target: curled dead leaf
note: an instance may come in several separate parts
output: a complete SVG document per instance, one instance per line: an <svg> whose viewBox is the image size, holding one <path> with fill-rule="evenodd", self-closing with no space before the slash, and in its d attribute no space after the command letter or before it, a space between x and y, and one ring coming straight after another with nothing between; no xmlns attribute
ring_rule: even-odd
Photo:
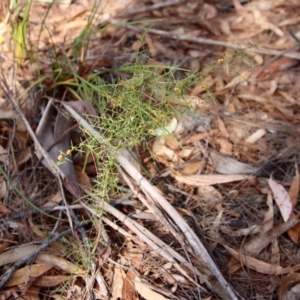
<svg viewBox="0 0 300 300"><path fill-rule="evenodd" d="M290 196L283 186L275 181L271 178L268 181L270 187L272 191L276 204L277 204L282 216L284 221L288 221L292 212L293 208Z"/></svg>
<svg viewBox="0 0 300 300"><path fill-rule="evenodd" d="M26 266L14 272L10 279L6 284L5 286L8 287L25 284L27 282L33 282L40 276L49 270L53 267L51 264L32 264L34 265Z"/></svg>
<svg viewBox="0 0 300 300"><path fill-rule="evenodd" d="M255 173L260 169L250 164L240 162L228 156L224 156L214 152L213 151L210 155L213 165L217 172L221 173L222 174L229 174L227 175L234 174L253 174Z"/></svg>

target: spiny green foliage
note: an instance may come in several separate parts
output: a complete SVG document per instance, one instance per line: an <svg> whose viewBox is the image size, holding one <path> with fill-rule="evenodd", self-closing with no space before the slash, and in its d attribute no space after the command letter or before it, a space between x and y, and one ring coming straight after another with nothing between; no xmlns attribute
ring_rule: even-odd
<svg viewBox="0 0 300 300"><path fill-rule="evenodd" d="M73 93L77 94L78 98L84 95L85 99L90 99L99 112L99 116L92 118L94 127L98 129L107 140L116 152L125 149L131 149L136 146L143 146L147 147L147 141L157 128L163 128L170 122L171 118L182 116L188 108L188 105L176 106L172 105L172 100L183 96L187 90L196 80L197 76L186 71L187 76L182 80L176 80L173 75L176 68L168 68L167 71L156 66L144 65L137 62L136 63L122 67L122 71L130 79L124 80L120 80L116 83L112 84L105 84L99 76L93 76L90 82L80 78L82 84L77 86ZM106 146L100 144L91 136L87 134L85 139L79 147L88 153L93 155L99 169L97 181L97 194L103 198L108 199L108 192L114 189L118 189L115 158L108 154Z"/></svg>

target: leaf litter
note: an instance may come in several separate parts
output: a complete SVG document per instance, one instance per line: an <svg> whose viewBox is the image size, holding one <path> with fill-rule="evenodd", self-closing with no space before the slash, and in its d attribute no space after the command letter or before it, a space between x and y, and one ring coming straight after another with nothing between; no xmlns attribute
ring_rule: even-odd
<svg viewBox="0 0 300 300"><path fill-rule="evenodd" d="M72 47L73 41L88 23L92 5L88 0L55 5L37 2L30 12L29 21L31 40L42 56L41 76L44 85L51 87L54 83L51 55L51 47L56 47L73 59L73 66L85 79L94 72L119 66L136 60L143 31L148 31L143 47L150 55L144 62L164 66L177 66L194 71L205 71L203 80L189 87L189 94L167 100L174 105L189 103L193 109L186 116L154 131L155 138L149 141L150 153L142 150L133 157L127 152L116 153L124 196L115 207L91 194L91 183L97 172L94 157L74 153L56 169L58 155L66 154L71 144L86 137L78 129L78 124L112 151L111 144L87 121L99 113L88 102L76 101L66 93L63 99L57 96L51 103L45 91L25 92L29 81L37 78L37 67L24 57L17 60L23 67L16 67L8 41L12 32L6 22L13 12L4 7L1 24L2 71L7 77L5 84L1 80L1 135L2 191L1 218L7 220L1 231L1 265L9 272L11 266L37 250L37 256L26 261L7 277L1 277L4 286L1 297L6 300L12 295L26 296L51 290L52 297L60 297L60 286L71 278L64 295L65 299L190 299L294 299L299 287L298 273L300 262L298 246L299 240L299 96L299 6L297 1L254 1L243 3L236 1L114 1L114 5L98 6L92 27L106 22L111 25L154 18L158 19L150 29L143 23L121 27L112 26L93 34L83 67L76 47ZM25 245L34 242L44 243L43 234L52 238L52 230L62 232L70 227L74 227L60 242L54 241L44 247ZM106 213L104 217L83 198L83 194L90 195ZM38 211L23 200L28 197L38 209L53 204L50 211ZM97 226L81 227L81 219L97 221ZM83 259L89 260L84 267L78 268L80 253L87 250ZM39 31L46 8L50 12L44 20L46 30ZM238 63L225 60L232 54L237 57ZM27 122L15 111L16 105L20 105L22 114ZM143 166L150 170L153 178L147 178ZM183 75L179 70L173 74L178 81ZM68 221L60 214L67 207ZM8 174L18 192L4 175L4 171ZM64 82L75 82L69 74ZM91 242L95 245L93 249L83 247ZM72 115L72 121L67 118L64 109ZM104 73L103 78L109 82L112 78ZM67 247L75 248L68 257ZM13 97L21 102L8 102ZM41 112L46 101L48 109ZM96 254L97 260L92 260L91 254Z"/></svg>

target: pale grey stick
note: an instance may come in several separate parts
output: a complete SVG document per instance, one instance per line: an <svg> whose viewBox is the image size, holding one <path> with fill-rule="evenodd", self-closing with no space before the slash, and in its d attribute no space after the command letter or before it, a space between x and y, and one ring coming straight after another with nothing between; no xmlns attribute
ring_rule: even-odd
<svg viewBox="0 0 300 300"><path fill-rule="evenodd" d="M250 44L248 45L231 43L231 42L222 41L186 35L181 35L173 34L169 32L161 30L155 29L148 29L147 32L163 36L177 40L184 41L188 41L203 44L218 46L226 47L230 48L250 51L256 53L269 55L276 56L282 56L292 58L300 61L300 53L294 52L286 52L286 50L282 51L258 47ZM141 32L145 29L139 29L131 25L125 26L132 30Z"/></svg>

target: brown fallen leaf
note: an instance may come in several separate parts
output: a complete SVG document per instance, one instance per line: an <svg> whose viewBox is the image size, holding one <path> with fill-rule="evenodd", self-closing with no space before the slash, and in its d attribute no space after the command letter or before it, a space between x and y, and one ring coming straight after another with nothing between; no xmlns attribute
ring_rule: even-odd
<svg viewBox="0 0 300 300"><path fill-rule="evenodd" d="M135 295L136 292L133 280L134 280L135 276L133 272L129 270L127 273L127 274L122 287L122 299L127 300L136 300L138 299Z"/></svg>
<svg viewBox="0 0 300 300"><path fill-rule="evenodd" d="M9 214L10 214L10 210L5 206L6 205L0 204L0 216L1 218Z"/></svg>
<svg viewBox="0 0 300 300"><path fill-rule="evenodd" d="M103 265L109 257L111 253L111 248L108 244L107 246L103 247L100 249L99 249L97 265L98 267L102 267Z"/></svg>
<svg viewBox="0 0 300 300"><path fill-rule="evenodd" d="M248 143L254 144L255 143L266 134L266 130L264 129L259 129L256 131L248 137L245 141Z"/></svg>
<svg viewBox="0 0 300 300"><path fill-rule="evenodd" d="M34 283L35 286L44 287L53 287L57 286L66 281L70 279L70 276L68 275L58 275L54 276L42 276L37 279Z"/></svg>
<svg viewBox="0 0 300 300"><path fill-rule="evenodd" d="M233 151L233 146L231 142L226 138L220 137L222 138L218 138L216 141L220 146L219 152L223 154L231 156Z"/></svg>
<svg viewBox="0 0 300 300"><path fill-rule="evenodd" d="M283 186L275 181L271 178L268 181L269 185L271 189L276 203L285 222L290 218L293 208L289 194L287 192Z"/></svg>
<svg viewBox="0 0 300 300"><path fill-rule="evenodd" d="M217 184L226 183L237 181L240 181L254 178L251 176L238 174L232 175L197 175L181 176L177 175L172 172L171 175L179 182L195 186L205 186Z"/></svg>
<svg viewBox="0 0 300 300"><path fill-rule="evenodd" d="M15 169L14 162L12 158L7 149L3 148L0 144L0 162L4 164L4 166L8 167L9 169L13 170Z"/></svg>
<svg viewBox="0 0 300 300"><path fill-rule="evenodd" d="M7 264L13 263L19 260L37 250L40 247L37 245L25 245L27 246L23 246L16 248L8 250L0 255L0 266L3 266Z"/></svg>
<svg viewBox="0 0 300 300"><path fill-rule="evenodd" d="M223 196L217 189L212 186L199 186L197 190L197 194L201 200L199 201L214 202L218 202L222 200L223 198Z"/></svg>
<svg viewBox="0 0 300 300"><path fill-rule="evenodd" d="M174 151L165 145L165 139L162 137L157 137L154 142L152 148L153 154L156 160L164 164L168 164L170 161L174 163L175 165L182 161Z"/></svg>
<svg viewBox="0 0 300 300"><path fill-rule="evenodd" d="M49 270L53 267L51 264L32 264L34 265L26 266L14 272L10 279L6 284L5 286L8 287L19 285L27 283L31 283L33 282L40 276Z"/></svg>
<svg viewBox="0 0 300 300"><path fill-rule="evenodd" d="M115 268L114 270L114 274L112 283L111 300L116 300L121 299L122 295L122 288L124 284L124 279L126 276L125 272L122 270L118 268Z"/></svg>
<svg viewBox="0 0 300 300"><path fill-rule="evenodd" d="M275 228L271 227L272 223L269 219L273 212L266 214L265 219L266 222L263 226L259 235L248 242L241 248L241 252L246 255L256 256L264 249L281 235L296 225L299 224L300 220L298 219L293 219L281 224L277 225ZM230 260L229 266L231 274L235 272L240 269L241 265L236 263L234 260ZM272 205L272 197L268 196L268 206ZM253 235L256 232L252 232Z"/></svg>
<svg viewBox="0 0 300 300"><path fill-rule="evenodd" d="M268 99L265 97L260 96L252 94L238 94L237 97L238 98L245 100L255 101L259 103L264 103L262 104L268 103Z"/></svg>
<svg viewBox="0 0 300 300"><path fill-rule="evenodd" d="M84 169L83 169L79 166L75 165L75 172L77 180L80 186L84 189L91 191L92 187L91 182L89 177L85 171Z"/></svg>
<svg viewBox="0 0 300 300"><path fill-rule="evenodd" d="M231 80L223 89L223 90L233 88L242 83L247 81L249 79L250 75L250 73L246 71L243 72Z"/></svg>
<svg viewBox="0 0 300 300"><path fill-rule="evenodd" d="M247 21L250 23L254 22L253 21L253 17L249 11L247 11L247 9L237 0L232 0L232 2L237 13L238 14L242 16Z"/></svg>
<svg viewBox="0 0 300 300"><path fill-rule="evenodd" d="M41 263L50 264L53 266L51 267L56 267L57 269L62 270L70 274L83 275L87 274L86 273L86 272L73 263L63 258L48 254L43 254L43 253L38 255L35 261L37 263Z"/></svg>
<svg viewBox="0 0 300 300"><path fill-rule="evenodd" d="M211 130L210 132L206 132L193 135L182 140L181 139L181 144L184 145L191 143L194 143L203 139L206 139L212 135L218 132L218 130Z"/></svg>
<svg viewBox="0 0 300 300"><path fill-rule="evenodd" d="M217 120L218 121L218 125L219 129L223 136L227 138L229 135L228 131L224 122L219 116Z"/></svg>
<svg viewBox="0 0 300 300"><path fill-rule="evenodd" d="M10 297L14 297L16 300L19 296L17 292L19 292L19 288L13 287L15 288L10 288L5 291L0 293L0 299L6 300L12 298Z"/></svg>
<svg viewBox="0 0 300 300"><path fill-rule="evenodd" d="M229 253L243 265L251 269L263 274L274 275L281 275L286 274L300 270L300 265L299 265L292 267L288 267L284 268L280 266L274 265L261 261L250 256L239 253L226 245L222 244Z"/></svg>
<svg viewBox="0 0 300 300"><path fill-rule="evenodd" d="M181 170L181 171L183 174L184 175L191 175L196 174L199 169L201 165L201 161L197 161L195 162L187 163Z"/></svg>
<svg viewBox="0 0 300 300"><path fill-rule="evenodd" d="M150 289L148 286L141 282L140 278L136 277L134 279L134 285L136 290L144 299L149 300L166 300L169 298L166 298L162 295Z"/></svg>
<svg viewBox="0 0 300 300"><path fill-rule="evenodd" d="M299 224L300 220L298 219L294 219L280 224L270 230L267 231L262 233L258 236L252 239L252 240L245 244L243 248L243 253L254 256L258 254L269 245L272 241L272 240L277 238L291 228L298 224Z"/></svg>
<svg viewBox="0 0 300 300"><path fill-rule="evenodd" d="M299 174L298 165L299 164L295 163L296 173L294 177L289 190L289 194L293 209L297 205L298 201L299 189ZM297 224L297 225L289 230L288 229L288 234L292 241L296 244L299 242L300 234L300 224ZM293 219L298 218L298 216L292 210L289 220Z"/></svg>
<svg viewBox="0 0 300 300"><path fill-rule="evenodd" d="M57 111L53 104L53 100L48 102L41 120L36 131L36 136L39 142L48 153L52 160L52 162L42 158L43 155L36 144L36 153L39 159L42 159L42 162L47 169L52 172L56 169L55 164L59 163L59 157L62 156L64 160L58 166L64 185L68 191L76 197L80 197L80 192L78 186L73 163L70 159L65 159L62 154L66 154L70 146L70 128L72 127L72 123L71 119L67 119L63 114ZM53 117L55 117L54 127L49 125L52 124Z"/></svg>
<svg viewBox="0 0 300 300"><path fill-rule="evenodd" d="M60 203L63 199L63 197L61 191L58 191L54 194L52 194L47 197L44 198L45 202L45 204L41 207L49 207L54 206Z"/></svg>
<svg viewBox="0 0 300 300"><path fill-rule="evenodd" d="M295 286L298 283L300 283L300 274L298 273L292 273L281 277L279 293L279 299L284 299L286 300L293 299L295 298L288 297L288 294L291 289L291 287ZM298 296L300 291L297 292Z"/></svg>
<svg viewBox="0 0 300 300"><path fill-rule="evenodd" d="M268 65L260 68L252 73L251 77L255 78L260 79L264 78L265 79L273 75L273 74L287 70L297 65L299 62L298 60L286 57L282 57L274 61Z"/></svg>
<svg viewBox="0 0 300 300"><path fill-rule="evenodd" d="M213 165L217 172L223 174L253 174L255 173L260 169L250 164L240 162L231 157L227 156L221 155L213 151L210 155Z"/></svg>

